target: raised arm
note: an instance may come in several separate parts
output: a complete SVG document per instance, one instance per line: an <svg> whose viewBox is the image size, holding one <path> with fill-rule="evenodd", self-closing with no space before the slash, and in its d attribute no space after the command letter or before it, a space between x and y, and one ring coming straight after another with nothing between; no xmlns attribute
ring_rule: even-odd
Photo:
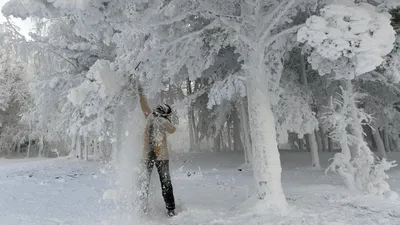
<svg viewBox="0 0 400 225"><path fill-rule="evenodd" d="M165 128L168 133L172 134L176 131L176 127L174 125L168 121L167 121L165 125Z"/></svg>
<svg viewBox="0 0 400 225"><path fill-rule="evenodd" d="M176 131L176 127L167 119L162 117L158 117L156 118L157 124L159 124L160 125L162 130L167 132L171 134L172 134Z"/></svg>
<svg viewBox="0 0 400 225"><path fill-rule="evenodd" d="M146 97L143 93L143 90L141 86L139 84L138 89L138 90L140 98L140 102L141 108L143 112L145 117L147 118L152 112L148 104L148 102Z"/></svg>

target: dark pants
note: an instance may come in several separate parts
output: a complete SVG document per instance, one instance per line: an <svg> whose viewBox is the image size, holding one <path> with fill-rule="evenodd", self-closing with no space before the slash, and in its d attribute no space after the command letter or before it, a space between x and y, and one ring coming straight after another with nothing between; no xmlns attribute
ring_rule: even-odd
<svg viewBox="0 0 400 225"><path fill-rule="evenodd" d="M175 210L175 202L173 193L173 189L170 176L169 169L169 160L158 160L155 155L154 151L151 151L148 156L147 160L144 160L145 174L143 174L141 181L143 195L142 196L144 203L144 210L147 211L147 203L149 192L149 187L152 171L155 164L159 175L162 191L162 195L164 199L166 206L168 210Z"/></svg>

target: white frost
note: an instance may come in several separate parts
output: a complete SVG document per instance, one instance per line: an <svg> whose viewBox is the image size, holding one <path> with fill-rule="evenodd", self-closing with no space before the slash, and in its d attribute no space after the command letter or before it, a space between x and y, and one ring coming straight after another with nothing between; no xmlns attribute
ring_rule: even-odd
<svg viewBox="0 0 400 225"><path fill-rule="evenodd" d="M304 43L311 53L308 59L314 69L318 70L321 75L328 74L335 71L336 78L352 79L357 76L372 71L384 61L384 57L392 51L395 40L395 32L393 28L390 24L390 17L386 14L378 12L376 7L365 3L355 5L329 5L321 10L321 16L313 16L307 20L306 25L299 30L297 38L299 42Z"/></svg>

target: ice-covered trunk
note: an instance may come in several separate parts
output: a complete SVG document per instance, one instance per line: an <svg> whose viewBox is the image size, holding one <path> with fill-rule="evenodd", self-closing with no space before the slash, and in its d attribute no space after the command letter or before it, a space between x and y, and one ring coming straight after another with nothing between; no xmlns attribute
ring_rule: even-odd
<svg viewBox="0 0 400 225"><path fill-rule="evenodd" d="M394 147L394 151L396 151L396 152L400 151L400 139L398 135L394 135L393 137Z"/></svg>
<svg viewBox="0 0 400 225"><path fill-rule="evenodd" d="M357 113L357 107L355 103L353 92L353 85L350 79L345 81L345 87L352 99L350 99L351 101L352 107L351 116L352 122L350 127L351 129L351 134L355 136L359 142L362 142L364 138L363 137L363 129L359 120ZM352 145L350 149L352 158L358 157L359 153L359 149L358 144L354 144L356 145Z"/></svg>
<svg viewBox="0 0 400 225"><path fill-rule="evenodd" d="M346 186L351 190L355 190L357 188L355 178L356 170L351 163L351 151L349 147L349 143L348 136L346 130L346 125L343 120L339 128L341 132L340 145L342 150L341 154L335 154L333 163L329 166L332 168L337 171L339 175L343 178L344 181Z"/></svg>
<svg viewBox="0 0 400 225"><path fill-rule="evenodd" d="M241 133L242 143L244 143L245 161L245 163L251 163L252 155L252 148L251 144L250 135L249 120L247 108L247 100L243 99L242 99L241 103L237 105L238 109L239 109L239 113L241 125Z"/></svg>
<svg viewBox="0 0 400 225"><path fill-rule="evenodd" d="M214 152L220 152L221 150L221 136L219 132L214 138L214 144L213 142L214 146Z"/></svg>
<svg viewBox="0 0 400 225"><path fill-rule="evenodd" d="M328 141L328 152L333 152L333 142L332 138L328 136L327 143Z"/></svg>
<svg viewBox="0 0 400 225"><path fill-rule="evenodd" d="M388 129L384 129L383 131L384 143L385 149L387 152L391 152L389 141L389 136L387 130Z"/></svg>
<svg viewBox="0 0 400 225"><path fill-rule="evenodd" d="M319 129L322 141L323 149L322 151L326 152L327 150L328 152L328 137L323 129L320 126L320 129Z"/></svg>
<svg viewBox="0 0 400 225"><path fill-rule="evenodd" d="M316 130L315 133L316 138L318 147L318 151L322 151L321 152L323 151L323 146L322 137L320 132Z"/></svg>
<svg viewBox="0 0 400 225"><path fill-rule="evenodd" d="M31 142L31 137L32 136L28 135L28 141L27 154L27 158L31 157L30 156Z"/></svg>
<svg viewBox="0 0 400 225"><path fill-rule="evenodd" d="M191 102L188 108L188 126L190 142L190 151L195 152L198 150L199 145L198 136L197 137L198 132L196 130L196 124L194 111L192 103ZM189 95L193 94L192 85L192 83L189 78L188 78L186 82L187 95Z"/></svg>
<svg viewBox="0 0 400 225"><path fill-rule="evenodd" d="M390 134L389 140L389 144L391 151L396 151L395 144L393 139L391 135Z"/></svg>
<svg viewBox="0 0 400 225"><path fill-rule="evenodd" d="M18 139L17 144L17 155L19 156L20 155L21 143L20 139Z"/></svg>
<svg viewBox="0 0 400 225"><path fill-rule="evenodd" d="M191 116L191 111L192 111L191 107L189 107L188 112L188 128L189 134L190 146L190 150L192 153L195 149L194 133L192 117Z"/></svg>
<svg viewBox="0 0 400 225"><path fill-rule="evenodd" d="M101 142L96 138L94 138L93 141L94 148L93 148L94 150L94 154L93 152L95 160L99 160L101 157L101 149L100 144Z"/></svg>
<svg viewBox="0 0 400 225"><path fill-rule="evenodd" d="M261 55L258 55L255 62L259 62L250 69L251 77L247 84L248 107L253 153L253 168L254 178L256 182L259 198L265 200L265 203L281 209L285 209L287 205L281 182L281 164L276 137L275 119L271 108L271 104L269 94L265 94L261 89L261 85L268 91L268 83L260 82L259 79L263 81L263 76L266 76L263 66L263 63L260 59Z"/></svg>
<svg viewBox="0 0 400 225"><path fill-rule="evenodd" d="M27 158L31 157L30 156L31 142L31 134L29 133L28 136L28 143L27 154ZM30 132L32 131L31 126L31 121L29 121L29 131Z"/></svg>
<svg viewBox="0 0 400 225"><path fill-rule="evenodd" d="M233 107L233 109L234 109L232 114L233 118L233 145L234 151L244 151L244 148L241 136L241 128L239 116L239 113L236 107Z"/></svg>
<svg viewBox="0 0 400 225"><path fill-rule="evenodd" d="M372 128L372 133L374 140L376 144L377 150L381 158L387 158L384 146L383 140L381 138L378 128L374 128L373 130Z"/></svg>
<svg viewBox="0 0 400 225"><path fill-rule="evenodd" d="M41 157L43 156L44 143L44 139L42 135L40 138L39 147L38 156Z"/></svg>
<svg viewBox="0 0 400 225"><path fill-rule="evenodd" d="M321 169L319 158L318 148L318 144L317 144L315 132L313 132L306 136L309 140L310 145L310 149L312 161L312 166L313 168L318 170Z"/></svg>
<svg viewBox="0 0 400 225"><path fill-rule="evenodd" d="M78 133L77 137L76 146L77 144L76 150L78 155L77 155L79 159L82 159L82 154L81 141L81 137Z"/></svg>
<svg viewBox="0 0 400 225"><path fill-rule="evenodd" d="M68 158L76 158L77 154L76 149L76 133L73 133L71 139L71 150L70 150Z"/></svg>
<svg viewBox="0 0 400 225"><path fill-rule="evenodd" d="M232 121L230 118L227 122L226 127L226 131L225 133L227 137L227 149L228 151L232 151L233 150L232 139L232 132L231 125Z"/></svg>
<svg viewBox="0 0 400 225"><path fill-rule="evenodd" d="M88 144L88 136L86 135L84 135L84 160L87 161L88 159L88 149L89 151Z"/></svg>
<svg viewBox="0 0 400 225"><path fill-rule="evenodd" d="M307 135L306 138L307 138L309 143L312 161L312 167L316 169L321 169L319 158L318 145L315 133L315 131L313 131ZM300 56L301 74L301 79L300 79L303 85L308 86L308 83L306 69L306 65L303 54Z"/></svg>

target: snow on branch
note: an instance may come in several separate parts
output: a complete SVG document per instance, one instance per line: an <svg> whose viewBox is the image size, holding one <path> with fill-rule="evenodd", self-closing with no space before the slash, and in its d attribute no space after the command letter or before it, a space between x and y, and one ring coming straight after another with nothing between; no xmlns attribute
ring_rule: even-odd
<svg viewBox="0 0 400 225"><path fill-rule="evenodd" d="M209 101L206 108L210 109L214 106L216 105L220 105L224 100L231 100L234 95L238 95L241 97L247 96L246 95L245 78L241 75L239 74L235 74L237 75L231 75L229 76L225 79L221 81L215 82L215 83L212 87L209 93Z"/></svg>
<svg viewBox="0 0 400 225"><path fill-rule="evenodd" d="M337 5L329 5L321 10L321 16L313 16L307 20L306 25L299 30L297 37L299 42L305 43L305 50L310 53L308 60L314 70L318 70L321 75L328 74L334 72L337 79L350 79L374 70L378 66L384 61L384 57L392 51L395 38L395 32L393 28L390 24L390 19L388 15L378 12L377 8L366 3L361 4Z"/></svg>

